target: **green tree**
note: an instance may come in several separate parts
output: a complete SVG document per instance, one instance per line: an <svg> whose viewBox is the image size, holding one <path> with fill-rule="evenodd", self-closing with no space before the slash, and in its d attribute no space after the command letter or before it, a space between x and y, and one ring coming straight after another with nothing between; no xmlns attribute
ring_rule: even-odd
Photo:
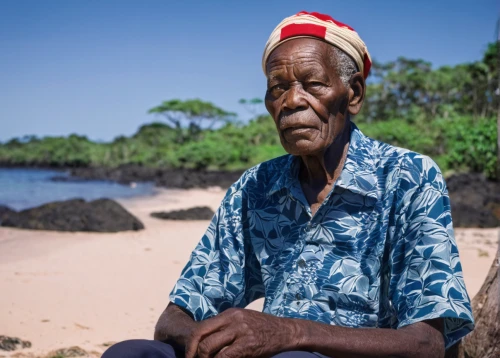
<svg viewBox="0 0 500 358"><path fill-rule="evenodd" d="M148 113L161 115L171 123L177 131L178 135L178 140L181 144L184 140L191 139L189 140L197 139L202 129L205 122L208 122L207 128L212 129L216 124L221 122L225 123L234 119L236 113L228 112L216 106L210 102L206 102L199 99L184 100L174 99L173 100L165 101L159 105L149 110ZM187 132L183 131L183 127L187 127Z"/></svg>
<svg viewBox="0 0 500 358"><path fill-rule="evenodd" d="M251 115L256 116L259 114L259 110L261 109L264 102L261 98L255 97L256 98L248 99L243 99L245 98L240 99L238 103L242 105Z"/></svg>

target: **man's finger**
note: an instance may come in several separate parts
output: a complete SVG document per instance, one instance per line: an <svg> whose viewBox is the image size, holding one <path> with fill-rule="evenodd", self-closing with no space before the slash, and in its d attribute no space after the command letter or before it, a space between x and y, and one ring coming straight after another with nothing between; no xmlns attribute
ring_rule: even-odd
<svg viewBox="0 0 500 358"><path fill-rule="evenodd" d="M186 347L185 358L194 358L196 355L199 342L207 336L215 332L221 330L225 326L231 322L226 317L226 316L221 314L214 317L201 322L199 326L193 331L191 336Z"/></svg>
<svg viewBox="0 0 500 358"><path fill-rule="evenodd" d="M233 343L236 337L234 330L228 329L224 329L209 335L202 339L198 345L197 353L200 358L207 358L212 357L224 348L228 346Z"/></svg>
<svg viewBox="0 0 500 358"><path fill-rule="evenodd" d="M241 347L240 347L236 344L234 344L230 346L227 346L216 354L214 358L240 358L246 356L250 356L250 354L243 355L241 351Z"/></svg>

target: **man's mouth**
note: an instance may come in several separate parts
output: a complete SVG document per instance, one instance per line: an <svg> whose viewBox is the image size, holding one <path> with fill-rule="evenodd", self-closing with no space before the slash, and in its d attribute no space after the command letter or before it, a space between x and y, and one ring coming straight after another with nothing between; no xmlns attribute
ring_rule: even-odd
<svg viewBox="0 0 500 358"><path fill-rule="evenodd" d="M290 127L292 128L288 128L283 132L288 133L299 134L301 133L308 132L315 129L316 128L308 127Z"/></svg>
<svg viewBox="0 0 500 358"><path fill-rule="evenodd" d="M283 134L300 134L312 131L313 130L317 130L317 128L310 126L298 125L296 126L288 126L283 129L282 130Z"/></svg>

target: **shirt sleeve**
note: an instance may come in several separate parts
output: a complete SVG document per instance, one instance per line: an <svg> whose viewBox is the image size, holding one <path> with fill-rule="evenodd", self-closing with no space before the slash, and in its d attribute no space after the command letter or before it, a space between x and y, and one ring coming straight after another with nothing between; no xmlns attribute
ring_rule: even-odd
<svg viewBox="0 0 500 358"><path fill-rule="evenodd" d="M470 302L463 279L462 269L453 230L448 193L443 179L435 163L429 159L419 184L414 190L408 190L406 196L402 199L405 210L399 219L399 226L391 252L391 300L397 315L397 328L418 322L438 318L444 318L444 334L446 349L473 330L474 324ZM405 187L411 187L406 182Z"/></svg>
<svg viewBox="0 0 500 358"><path fill-rule="evenodd" d="M260 266L255 255L251 249L251 245L245 243L243 231L242 198L241 190L235 190L235 184L229 190L213 218L206 232L192 253L188 262L181 274L170 295L170 301L184 308L193 314L195 320L200 321L213 316L231 307L244 307L254 300L263 297L264 290L261 278Z"/></svg>

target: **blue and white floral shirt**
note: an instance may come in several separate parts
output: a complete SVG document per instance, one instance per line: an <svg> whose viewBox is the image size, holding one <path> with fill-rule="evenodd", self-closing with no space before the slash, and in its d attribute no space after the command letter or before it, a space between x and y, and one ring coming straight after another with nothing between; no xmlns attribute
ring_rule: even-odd
<svg viewBox="0 0 500 358"><path fill-rule="evenodd" d="M469 298L465 288L459 256L453 232L449 198L443 177L437 165L428 157L370 139L352 123L350 144L344 168L334 187L313 217L298 180L300 158L288 155L262 163L246 171L238 181L230 187L207 231L193 252L170 296L172 302L190 311L196 320L203 320L232 307L244 307L258 298L265 297L264 312L278 316L307 319L328 324L355 327L399 328L416 322L442 317L445 323L445 340L447 348L473 329L473 320Z"/></svg>

